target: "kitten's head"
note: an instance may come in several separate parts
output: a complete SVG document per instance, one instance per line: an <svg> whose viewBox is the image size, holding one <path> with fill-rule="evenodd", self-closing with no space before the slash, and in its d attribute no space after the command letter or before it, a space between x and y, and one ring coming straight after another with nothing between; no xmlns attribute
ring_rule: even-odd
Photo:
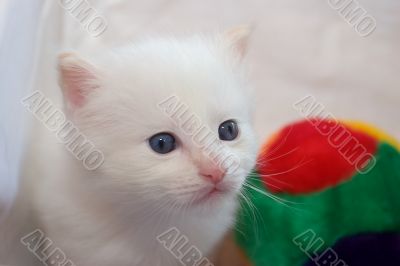
<svg viewBox="0 0 400 266"><path fill-rule="evenodd" d="M182 39L148 39L131 46L114 50L108 53L98 54L91 59L83 59L72 53L61 54L59 64L60 76L68 117L104 154L104 163L96 170L99 176L98 181L101 187L124 202L142 203L157 207L164 205L164 209L184 207L188 210L205 209L217 209L221 204L233 201L244 182L255 161L255 139L250 122L250 105L248 101L249 93L242 68L241 60L245 51L248 32L247 28L238 28L218 36L209 37L195 36Z"/></svg>

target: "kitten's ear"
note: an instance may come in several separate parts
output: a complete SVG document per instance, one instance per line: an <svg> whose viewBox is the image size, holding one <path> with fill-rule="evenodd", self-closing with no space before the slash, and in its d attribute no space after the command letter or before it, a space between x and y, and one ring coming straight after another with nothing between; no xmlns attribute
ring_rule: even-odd
<svg viewBox="0 0 400 266"><path fill-rule="evenodd" d="M86 97L90 92L98 87L98 74L96 68L89 63L82 59L74 53L63 53L58 56L59 83L63 93L65 102L69 108L74 109L81 107L86 103Z"/></svg>
<svg viewBox="0 0 400 266"><path fill-rule="evenodd" d="M242 25L230 29L224 32L224 36L225 40L227 40L230 47L233 51L237 53L240 57L241 58L246 54L250 36L253 30L253 27L249 25Z"/></svg>

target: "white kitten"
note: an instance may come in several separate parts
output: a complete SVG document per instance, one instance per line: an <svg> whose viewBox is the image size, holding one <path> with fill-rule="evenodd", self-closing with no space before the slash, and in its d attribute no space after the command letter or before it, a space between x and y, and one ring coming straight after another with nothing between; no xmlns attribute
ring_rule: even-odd
<svg viewBox="0 0 400 266"><path fill-rule="evenodd" d="M72 53L62 54L59 59L60 83L63 91L67 116L104 155L104 163L94 171L86 170L82 164L67 152L64 146L49 147L49 169L37 185L34 204L39 213L38 218L41 229L77 266L133 266L180 265L179 261L157 240L158 236L174 226L206 256L233 223L237 204L238 193L247 175L254 165L256 150L255 139L250 123L250 106L247 100L248 90L241 64L241 58L244 53L248 31L242 27L218 37L195 36L182 39L148 39L130 46L98 54L93 57L84 59ZM216 141L224 146L225 154L233 154L240 162L239 168L231 171L230 166L217 164L204 150L161 106L169 99L179 99L203 126L224 139Z"/></svg>

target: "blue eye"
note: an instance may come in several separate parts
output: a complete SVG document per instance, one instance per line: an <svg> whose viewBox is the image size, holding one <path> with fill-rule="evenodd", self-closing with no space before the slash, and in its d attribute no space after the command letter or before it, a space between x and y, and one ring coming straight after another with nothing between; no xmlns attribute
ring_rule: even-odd
<svg viewBox="0 0 400 266"><path fill-rule="evenodd" d="M221 140L230 141L234 140L238 136L239 130L237 123L233 120L228 120L220 124L218 131L219 135L219 137Z"/></svg>
<svg viewBox="0 0 400 266"><path fill-rule="evenodd" d="M176 147L176 142L174 136L168 133L158 133L150 138L149 140L149 144L152 149L156 152L161 154L165 154L170 152L174 150Z"/></svg>

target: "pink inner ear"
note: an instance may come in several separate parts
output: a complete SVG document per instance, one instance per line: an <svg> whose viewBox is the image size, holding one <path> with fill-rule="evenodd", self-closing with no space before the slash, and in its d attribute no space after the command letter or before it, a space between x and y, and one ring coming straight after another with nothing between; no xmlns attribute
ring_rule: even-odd
<svg viewBox="0 0 400 266"><path fill-rule="evenodd" d="M83 105L84 101L84 96L82 95L81 88L81 78L74 70L70 68L71 69L63 69L61 70L61 74L63 78L64 91L64 95L69 103L76 107L80 107Z"/></svg>
<svg viewBox="0 0 400 266"><path fill-rule="evenodd" d="M62 79L62 84L64 96L70 105L74 107L80 107L84 106L86 94L94 87L91 83L95 78L93 74L88 70L82 67L74 66L67 66L61 68L60 72Z"/></svg>
<svg viewBox="0 0 400 266"><path fill-rule="evenodd" d="M90 90L94 89L94 82L96 78L92 72L88 68L84 66L82 62L65 62L60 64L60 69L61 85L66 102L72 107L80 107L84 105L86 98L86 96Z"/></svg>
<svg viewBox="0 0 400 266"><path fill-rule="evenodd" d="M231 47L240 57L244 56L247 50L249 36L251 32L251 27L246 25L242 25L231 29L226 32L225 31L225 36L228 40L230 43Z"/></svg>

